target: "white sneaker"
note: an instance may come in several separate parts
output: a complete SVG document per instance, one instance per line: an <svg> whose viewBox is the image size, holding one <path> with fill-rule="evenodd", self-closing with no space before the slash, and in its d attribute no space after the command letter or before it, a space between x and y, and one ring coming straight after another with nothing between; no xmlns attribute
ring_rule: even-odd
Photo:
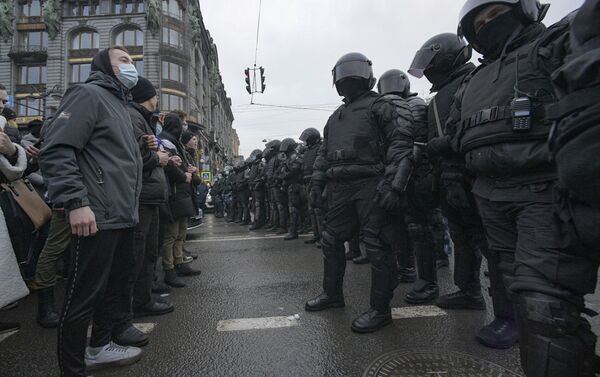
<svg viewBox="0 0 600 377"><path fill-rule="evenodd" d="M86 347L85 360L86 369L89 370L113 366L125 366L135 363L141 359L142 349L135 347L127 347L118 345L112 342L102 347Z"/></svg>

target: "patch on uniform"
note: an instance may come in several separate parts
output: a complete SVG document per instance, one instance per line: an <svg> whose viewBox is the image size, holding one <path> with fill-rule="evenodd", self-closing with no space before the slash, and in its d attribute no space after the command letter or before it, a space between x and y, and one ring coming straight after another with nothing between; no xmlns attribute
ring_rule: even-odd
<svg viewBox="0 0 600 377"><path fill-rule="evenodd" d="M69 112L62 111L64 112L61 112L57 118L58 119L69 119L71 115Z"/></svg>
<svg viewBox="0 0 600 377"><path fill-rule="evenodd" d="M384 377L391 376L414 377L522 377L522 375L491 362L468 355L464 354L449 352L419 351L413 351L397 350L385 354L379 357L369 365L363 375L363 377Z"/></svg>

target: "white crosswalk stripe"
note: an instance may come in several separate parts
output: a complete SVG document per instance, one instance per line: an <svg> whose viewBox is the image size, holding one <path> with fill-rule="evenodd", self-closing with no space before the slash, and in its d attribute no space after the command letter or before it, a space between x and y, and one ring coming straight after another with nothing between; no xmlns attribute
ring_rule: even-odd
<svg viewBox="0 0 600 377"><path fill-rule="evenodd" d="M224 320L219 321L217 325L217 331L221 332L234 331L269 329L291 327L298 326L300 323L299 318L301 317L298 314L290 316L267 317L261 318L247 318Z"/></svg>

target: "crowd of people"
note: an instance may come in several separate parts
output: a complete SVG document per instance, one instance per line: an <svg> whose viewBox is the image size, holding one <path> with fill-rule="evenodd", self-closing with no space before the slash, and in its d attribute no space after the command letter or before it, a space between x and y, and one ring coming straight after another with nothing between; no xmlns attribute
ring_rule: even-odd
<svg viewBox="0 0 600 377"><path fill-rule="evenodd" d="M595 352L596 337L582 313L588 313L583 296L595 290L599 263L600 177L598 166L598 89L600 82L598 48L600 0L587 0L581 9L548 28L541 23L549 7L534 0L468 0L461 12L458 32L435 35L417 51L408 73L428 79L435 94L428 103L410 91L409 75L395 68L384 73L377 83L370 60L361 53L347 53L333 66L333 82L344 103L330 116L322 133L310 127L295 139L271 140L217 175L211 190L216 217L249 226L249 231L272 230L290 242L306 231L314 236L304 242L317 245L324 252L322 293L306 301L305 310L314 311L345 307L343 283L346 261L371 264L371 295L369 308L351 323L352 332L374 333L392 322L390 303L399 282L414 284L404 299L410 304L434 303L443 309L486 310L480 279L482 256L487 259L494 320L479 330L475 338L486 347L507 349L519 342L523 370L528 377L593 377L600 371L600 362ZM138 361L149 338L132 324L133 317L170 314L174 305L155 294L186 286L182 277L201 274L192 261L198 257L184 248L189 219L197 216L208 189L200 180L197 136L187 130L184 112L159 113L155 85L137 74L128 51L115 46L94 56L89 80L68 90L53 118L31 122L25 136L20 137L4 86L0 86L0 170L2 182L0 228L0 307L11 307L33 288L39 299L37 321L41 327L58 327L58 359L62 376L85 376L94 367L124 365ZM448 238L453 246L455 292L440 296L436 269L447 264ZM67 278L61 312L56 309L54 294L57 274ZM32 196L18 197L19 190L34 192L50 207L31 210ZM472 47L483 56L478 67L471 62ZM1 322L0 331L19 329L19 324ZM92 323L90 343L86 335Z"/></svg>
<svg viewBox="0 0 600 377"><path fill-rule="evenodd" d="M116 47L100 52L93 58L91 75L85 84L72 87L65 95L55 115L44 122L35 120L27 124L27 133L22 136L17 127L15 112L7 106L7 90L0 85L0 128L0 169L4 186L0 203L3 214L0 226L0 240L3 252L0 261L2 299L0 305L6 311L32 290L38 297L37 323L43 328L58 328L58 357L62 376L81 376L98 366L130 364L140 359L142 346L149 344L148 336L133 325L133 318L164 315L174 311L174 305L160 295L187 285L182 278L201 274L193 262L199 255L184 249L187 230L200 216L208 191L207 183L201 181L198 136L187 129L186 114L181 111L159 113L156 86L145 78L137 75L128 52L122 48ZM42 225L38 227L29 212L16 201L9 188L20 180L48 204L48 213ZM66 278L66 290L60 311L56 309L55 290L57 276ZM20 323L0 322L0 333L20 329ZM87 334L90 322L94 323L88 345Z"/></svg>

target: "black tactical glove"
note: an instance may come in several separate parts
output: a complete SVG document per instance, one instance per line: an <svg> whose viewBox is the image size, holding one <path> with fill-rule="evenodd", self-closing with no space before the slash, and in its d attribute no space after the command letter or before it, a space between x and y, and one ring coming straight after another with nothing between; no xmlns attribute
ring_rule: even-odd
<svg viewBox="0 0 600 377"><path fill-rule="evenodd" d="M450 136L447 135L439 137L435 137L428 141L427 146L427 150L429 154L436 155L442 155L447 154L452 152L451 141Z"/></svg>
<svg viewBox="0 0 600 377"><path fill-rule="evenodd" d="M377 190L376 201L379 206L386 211L391 212L398 210L404 206L404 201L403 194L395 190L393 190L391 184L387 181L383 179L378 186Z"/></svg>

